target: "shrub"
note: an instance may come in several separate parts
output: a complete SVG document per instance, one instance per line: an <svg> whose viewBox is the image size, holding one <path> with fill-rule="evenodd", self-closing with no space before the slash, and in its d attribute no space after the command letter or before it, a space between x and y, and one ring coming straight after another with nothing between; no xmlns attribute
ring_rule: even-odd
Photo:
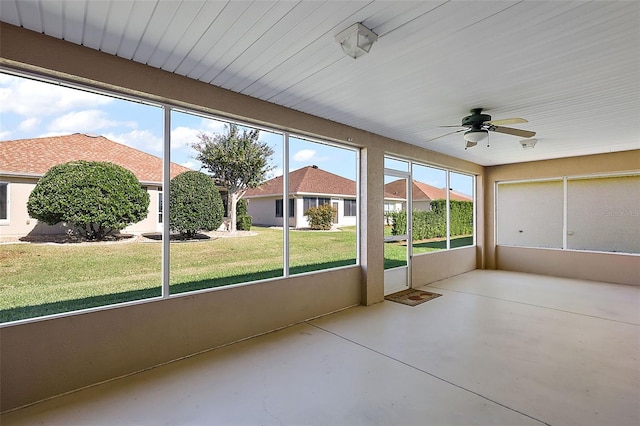
<svg viewBox="0 0 640 426"><path fill-rule="evenodd" d="M313 207L309 208L305 214L311 229L318 230L330 230L332 226L334 216L336 211L330 204L326 203L318 207Z"/></svg>
<svg viewBox="0 0 640 426"><path fill-rule="evenodd" d="M237 201L236 210L237 230L243 230L248 231L251 229L252 221L252 217L248 213L248 209L247 202L244 198Z"/></svg>
<svg viewBox="0 0 640 426"><path fill-rule="evenodd" d="M149 195L132 172L118 165L106 162L73 161L51 167L38 182L28 199L27 208L29 215L50 225L65 222L90 240L101 240L111 232L121 230L130 224L138 222L148 215Z"/></svg>
<svg viewBox="0 0 640 426"><path fill-rule="evenodd" d="M248 215L237 216L237 229L240 230L250 231L252 224L252 216Z"/></svg>
<svg viewBox="0 0 640 426"><path fill-rule="evenodd" d="M446 237L446 201L445 199L431 201L431 211L414 210L412 216L412 232L413 240L419 240ZM464 235L468 235L473 233L473 203L469 201L450 200L450 232L452 237ZM390 213L392 228L392 235L400 235L406 233L406 211Z"/></svg>
<svg viewBox="0 0 640 426"><path fill-rule="evenodd" d="M204 173L195 171L188 171L175 176L170 183L169 205L170 229L179 232L183 238L193 238L199 231L204 230L210 231L218 229L223 219L224 209L221 196L212 179Z"/></svg>

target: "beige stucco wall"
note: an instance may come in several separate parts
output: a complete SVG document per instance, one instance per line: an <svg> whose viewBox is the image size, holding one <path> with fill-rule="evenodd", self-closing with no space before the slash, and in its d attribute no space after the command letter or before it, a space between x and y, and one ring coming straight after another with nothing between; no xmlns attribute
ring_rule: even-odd
<svg viewBox="0 0 640 426"><path fill-rule="evenodd" d="M30 217L27 210L27 203L30 193L36 187L37 179L11 176L1 176L0 181L9 183L8 189L9 209L9 216L7 222L0 222L0 242L7 241L14 241L26 236L32 236L54 234L63 234L70 229L63 224L51 226ZM151 186L146 188L150 196L149 213L145 219L122 230L122 233L140 234L159 231L158 222L158 187Z"/></svg>
<svg viewBox="0 0 640 426"><path fill-rule="evenodd" d="M248 208L248 212L252 219L253 224L257 225L278 226L282 226L282 217L275 217L275 200L280 197L260 197L249 199ZM303 197L295 197L295 216L289 219L290 226L297 228L305 228L309 227L307 217L302 214L304 204ZM355 216L350 217L344 216L344 200L340 198L331 198L332 202L338 203L338 225L343 226L355 226L357 221Z"/></svg>
<svg viewBox="0 0 640 426"><path fill-rule="evenodd" d="M103 309L86 313L67 315L23 324L0 327L0 381L2 385L0 409L6 410L107 379L130 373L187 355L279 328L358 303L369 305L383 300L383 157L389 154L479 175L483 174L483 167L467 162L228 91L183 77L8 25L0 22L0 65L18 70L33 72L201 111L350 145L361 151L360 266L249 285L208 291L181 297ZM450 262L454 264L459 255L454 253Z"/></svg>
<svg viewBox="0 0 640 426"><path fill-rule="evenodd" d="M640 255L631 254L539 249L503 246L498 247L496 242L495 215L496 192L497 182L533 179L544 179L568 176L601 175L632 172L640 170L640 149L622 152L611 153L491 167L486 168L484 189L485 193L483 213L485 217L484 246L482 264L491 269L502 269L566 277L580 278L636 285L640 285Z"/></svg>
<svg viewBox="0 0 640 426"><path fill-rule="evenodd" d="M0 224L0 241L5 240L9 240L22 237L30 233L34 228L38 221L29 217L27 210L27 203L29 195L35 186L35 183L33 179L15 177L3 176L0 181L8 183L8 220Z"/></svg>

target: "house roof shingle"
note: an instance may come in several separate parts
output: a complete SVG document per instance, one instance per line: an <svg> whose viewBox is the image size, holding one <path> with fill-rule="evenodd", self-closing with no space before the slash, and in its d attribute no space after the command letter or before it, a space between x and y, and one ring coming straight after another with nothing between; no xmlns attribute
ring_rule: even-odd
<svg viewBox="0 0 640 426"><path fill-rule="evenodd" d="M356 185L355 181L334 174L320 169L315 166L306 166L289 173L289 194L298 194L302 193L315 194L349 196L356 197ZM283 175L267 181L258 188L248 190L245 195L246 198L272 196L282 194L283 182Z"/></svg>
<svg viewBox="0 0 640 426"><path fill-rule="evenodd" d="M289 172L289 194L315 194L349 196L355 197L356 193L355 181L348 179L320 169L316 166L308 166ZM413 181L413 199L419 201L428 201L447 198L445 188L439 188L417 181ZM247 198L274 196L282 194L283 182L283 175L267 181L260 187L248 190L244 196ZM404 199L406 195L404 180L400 179L384 185L385 198L392 199ZM471 201L470 197L454 191L450 191L450 200Z"/></svg>
<svg viewBox="0 0 640 426"><path fill-rule="evenodd" d="M428 201L440 199L446 199L446 192L445 188L439 188L414 180L412 184L412 193L414 201ZM406 191L405 180L399 179L385 185L385 197L390 198L398 198L402 199L406 198ZM472 198L455 191L450 191L450 200L467 201L472 201Z"/></svg>
<svg viewBox="0 0 640 426"><path fill-rule="evenodd" d="M140 182L151 183L162 183L162 159L152 155L113 141L101 136L89 136L84 134L76 133L71 135L4 141L0 141L0 174L14 174L42 176L53 166L71 161L83 160L90 161L105 161L120 165L134 173ZM175 163L171 163L171 178L190 169Z"/></svg>

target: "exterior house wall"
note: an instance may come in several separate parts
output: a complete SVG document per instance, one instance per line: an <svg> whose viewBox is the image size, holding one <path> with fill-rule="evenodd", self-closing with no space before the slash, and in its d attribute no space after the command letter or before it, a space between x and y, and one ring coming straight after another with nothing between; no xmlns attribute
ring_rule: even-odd
<svg viewBox="0 0 640 426"><path fill-rule="evenodd" d="M430 211L431 209L431 202L429 201L415 201L415 199L412 203L412 206L414 210L426 211Z"/></svg>
<svg viewBox="0 0 640 426"><path fill-rule="evenodd" d="M254 225L273 226L282 226L282 217L275 217L275 205L276 197L262 197L260 198L253 198L248 200L247 209L248 214L252 217L252 222Z"/></svg>
<svg viewBox="0 0 640 426"><path fill-rule="evenodd" d="M35 187L37 182L37 178L5 177L1 177L0 181L8 183L8 207L9 213L7 222L0 223L0 242L5 241L14 241L26 236L65 234L70 228L63 224L59 224L51 226L30 217L27 210L27 203L30 193Z"/></svg>
<svg viewBox="0 0 640 426"><path fill-rule="evenodd" d="M0 224L0 241L14 241L26 236L51 235L65 234L70 228L63 224L59 224L51 226L30 217L27 210L27 202L30 194L37 184L38 178L2 176L0 182L8 182L8 220ZM146 188L150 195L149 213L147 217L141 221L125 228L122 233L140 234L158 231L158 195L159 191L157 186Z"/></svg>
<svg viewBox="0 0 640 426"><path fill-rule="evenodd" d="M0 176L0 181L8 183L8 220L0 224L0 241L20 238L30 233L36 225L37 221L29 217L26 206L29 195L35 186L35 179L4 176Z"/></svg>
<svg viewBox="0 0 640 426"><path fill-rule="evenodd" d="M253 224L257 225L274 226L282 226L283 218L275 216L275 201L282 198L278 197L261 197L259 198L250 198L248 205L248 212L252 219ZM289 217L289 226L296 228L308 228L309 224L307 218L304 214L304 196L297 196L292 198L295 200L294 217ZM357 216L344 216L344 198L330 197L320 194L307 194L307 196L314 196L330 198L332 203L338 203L338 226L355 226L357 222Z"/></svg>
<svg viewBox="0 0 640 426"><path fill-rule="evenodd" d="M161 230L161 223L158 218L160 193L161 194L163 188L155 186L149 186L145 188L149 194L150 197L148 210L148 214L146 218L134 224L128 226L122 230L122 233L140 235L140 234L157 232Z"/></svg>

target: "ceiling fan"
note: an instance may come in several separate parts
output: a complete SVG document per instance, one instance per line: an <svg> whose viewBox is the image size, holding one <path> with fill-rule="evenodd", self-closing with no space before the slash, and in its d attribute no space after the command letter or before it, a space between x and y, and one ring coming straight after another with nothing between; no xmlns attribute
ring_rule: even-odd
<svg viewBox="0 0 640 426"><path fill-rule="evenodd" d="M490 115L482 113L482 108L475 108L470 110L471 115L463 117L460 125L444 126L439 127L455 127L462 128L428 140L425 142L429 142L455 133L464 132L464 138L466 142L465 149L475 146L480 141L488 137L489 131L527 138L535 136L536 132L506 127L504 125L527 123L528 121L522 118L512 118L497 120L492 120Z"/></svg>

